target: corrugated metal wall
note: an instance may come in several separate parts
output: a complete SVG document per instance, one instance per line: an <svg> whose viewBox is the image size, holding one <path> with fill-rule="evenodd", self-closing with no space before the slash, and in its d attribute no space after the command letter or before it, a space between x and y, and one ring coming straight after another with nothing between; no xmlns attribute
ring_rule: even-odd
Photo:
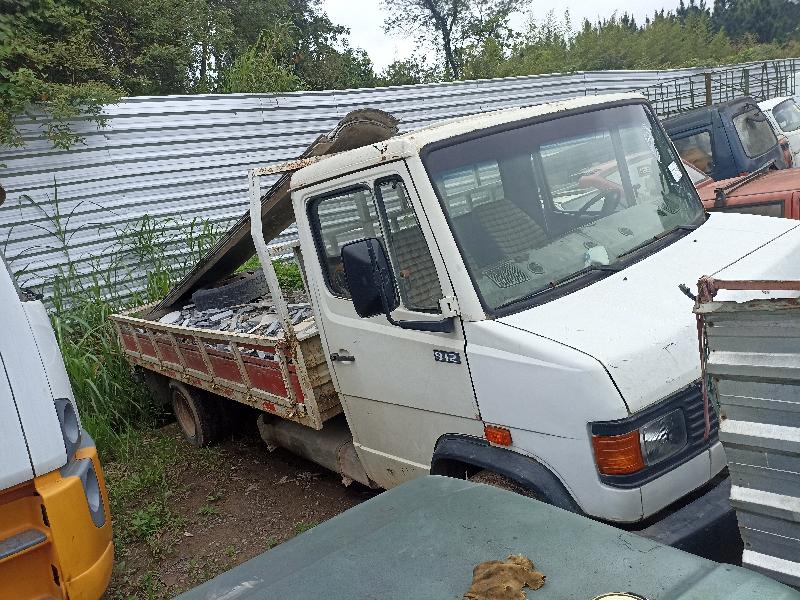
<svg viewBox="0 0 800 600"><path fill-rule="evenodd" d="M319 134L331 130L342 116L354 109L371 105L399 116L402 130L410 130L445 118L518 105L529 105L560 98L645 88L670 79L695 75L698 69L668 71L622 71L588 72L386 88L296 93L283 95L215 95L127 98L107 110L108 126L99 130L85 120L74 124L86 142L68 151L54 150L37 136L42 122L27 122L22 125L27 145L24 149L0 149L1 179L9 198L0 209L0 245L25 286L48 282L67 262L85 273L125 282L130 291L141 286L147 274L131 253L126 272L110 271L107 257L118 249L119 231L147 216L170 220L176 239L167 241L167 253L179 261L186 253L181 227L196 217L225 226L246 210L247 170L293 158ZM162 235L154 243L166 244ZM287 230L284 241L294 234Z"/></svg>

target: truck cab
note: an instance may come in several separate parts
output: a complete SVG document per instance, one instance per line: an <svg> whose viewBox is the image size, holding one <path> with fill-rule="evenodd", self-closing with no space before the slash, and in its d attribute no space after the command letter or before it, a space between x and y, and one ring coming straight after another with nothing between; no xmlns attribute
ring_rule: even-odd
<svg viewBox="0 0 800 600"><path fill-rule="evenodd" d="M750 173L766 165L772 164L777 169L787 168L791 166L771 124L754 99L747 96L708 107L697 108L664 120L663 125L684 160L715 180L719 181Z"/></svg>
<svg viewBox="0 0 800 600"><path fill-rule="evenodd" d="M0 255L0 406L0 582L0 598L18 599L45 598L96 600L102 596L110 579L113 561L111 524L103 473L93 440L81 426L76 404L54 333L42 302L21 291Z"/></svg>
<svg viewBox="0 0 800 600"><path fill-rule="evenodd" d="M792 157L794 166L800 166L800 107L792 96L783 96L759 102L759 106L770 122L777 133L786 136Z"/></svg>
<svg viewBox="0 0 800 600"><path fill-rule="evenodd" d="M701 499L723 489L725 457L717 438L717 415L704 413L692 302L678 287L705 273L721 273L740 258L757 251L763 271L790 264L800 245L800 232L792 221L735 214L706 214L676 151L644 97L626 94L579 99L460 118L326 158L293 173L291 187L305 275L332 377L360 460L372 482L386 489L428 472L464 476L480 470L496 473L551 504L617 524L653 523L692 494ZM689 533L708 536L707 520L697 519ZM615 164L616 180L605 176L611 163ZM716 518L731 511L721 503Z"/></svg>

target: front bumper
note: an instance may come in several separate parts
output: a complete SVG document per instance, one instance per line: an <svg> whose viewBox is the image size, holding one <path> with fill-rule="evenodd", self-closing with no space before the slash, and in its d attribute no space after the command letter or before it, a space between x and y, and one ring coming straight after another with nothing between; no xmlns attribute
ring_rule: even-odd
<svg viewBox="0 0 800 600"><path fill-rule="evenodd" d="M643 527L630 530L649 539L707 558L721 562L740 564L743 546L739 532L735 512L730 503L730 493L731 485L729 476L725 472L713 480L712 484L689 496L686 501L666 509L648 520Z"/></svg>

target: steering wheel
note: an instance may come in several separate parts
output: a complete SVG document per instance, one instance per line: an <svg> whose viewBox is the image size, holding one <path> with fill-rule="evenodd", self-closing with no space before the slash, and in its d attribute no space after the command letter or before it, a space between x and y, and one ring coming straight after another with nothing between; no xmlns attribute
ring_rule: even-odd
<svg viewBox="0 0 800 600"><path fill-rule="evenodd" d="M575 212L575 216L582 217L586 215L589 209L601 200L606 200L602 208L599 212L599 216L606 216L612 213L619 203L621 199L621 193L617 190L603 190L591 198L579 209Z"/></svg>

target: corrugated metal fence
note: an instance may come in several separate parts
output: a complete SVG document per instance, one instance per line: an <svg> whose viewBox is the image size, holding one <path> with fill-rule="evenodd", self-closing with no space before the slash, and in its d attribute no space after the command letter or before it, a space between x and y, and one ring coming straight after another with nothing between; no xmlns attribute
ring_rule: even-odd
<svg viewBox="0 0 800 600"><path fill-rule="evenodd" d="M98 130L88 121L76 121L75 128L85 136L85 142L68 151L55 150L37 138L41 122L22 123L27 145L24 149L0 149L1 179L9 198L0 209L0 246L26 286L44 285L66 265L132 291L143 286L148 271L137 262L137 252L148 243L165 245L167 260L187 261L185 226L195 217L224 227L246 210L247 170L296 157L318 134L331 130L342 116L355 108L373 106L392 113L401 119L401 129L407 131L442 119L518 105L528 105L569 97L647 88L649 96L666 80L702 77L698 69L664 71L616 71L575 73L400 87L269 95L216 95L127 98L107 110L108 126ZM107 258L119 250L120 231L135 225L137 247L132 249L123 272ZM145 216L168 221L175 236L154 235L140 224ZM288 230L282 242L295 233Z"/></svg>

